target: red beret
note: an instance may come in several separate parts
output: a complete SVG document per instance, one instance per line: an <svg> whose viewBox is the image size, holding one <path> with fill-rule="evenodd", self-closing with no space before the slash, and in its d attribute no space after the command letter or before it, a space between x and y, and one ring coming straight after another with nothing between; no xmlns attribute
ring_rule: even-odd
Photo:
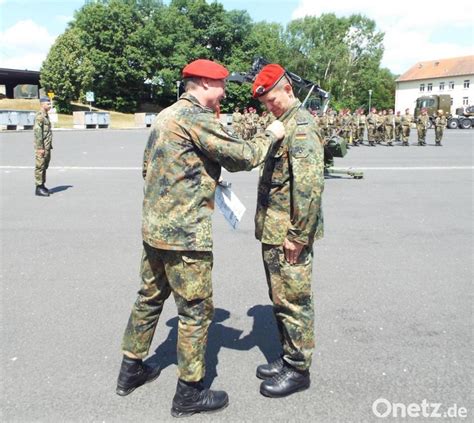
<svg viewBox="0 0 474 423"><path fill-rule="evenodd" d="M257 98L265 94L269 91L278 83L285 73L284 68L277 64L269 64L264 66L257 76L253 84L252 89L253 97Z"/></svg>
<svg viewBox="0 0 474 423"><path fill-rule="evenodd" d="M228 70L223 66L215 62L208 60L203 59L199 59L192 62L185 66L182 72L183 78L196 77L201 77L218 80L227 78L229 74Z"/></svg>

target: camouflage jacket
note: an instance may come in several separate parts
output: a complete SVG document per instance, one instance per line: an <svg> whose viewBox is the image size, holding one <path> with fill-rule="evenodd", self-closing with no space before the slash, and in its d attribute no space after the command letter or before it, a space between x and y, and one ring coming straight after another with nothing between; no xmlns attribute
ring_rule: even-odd
<svg viewBox="0 0 474 423"><path fill-rule="evenodd" d="M222 166L231 171L250 170L263 162L275 138L269 130L248 141L243 141L225 130L211 109L202 106L194 96L184 93L176 103L160 112L153 125L144 154L143 172L144 180L144 194L142 224L142 234L144 242L156 248L172 250L212 251L212 226L211 217L214 207L214 197Z"/></svg>
<svg viewBox="0 0 474 423"><path fill-rule="evenodd" d="M405 114L401 116L401 120L402 126L411 126L411 125L413 122L413 116L410 114Z"/></svg>
<svg viewBox="0 0 474 423"><path fill-rule="evenodd" d="M34 125L33 129L34 135L34 143L35 149L52 149L52 128L48 113L42 110L36 112Z"/></svg>
<svg viewBox="0 0 474 423"><path fill-rule="evenodd" d="M427 115L422 115L420 114L417 118L416 123L418 128L428 128L429 122L429 116Z"/></svg>
<svg viewBox="0 0 474 423"><path fill-rule="evenodd" d="M308 111L300 108L301 102L295 101L294 105L283 115L279 119L285 126L286 136L283 141L273 146L268 158L260 169L260 174L255 222L255 236L263 243L281 246L286 238L307 245L312 244L314 240L323 237L322 195L324 187L324 158L322 140L312 117Z"/></svg>
<svg viewBox="0 0 474 423"><path fill-rule="evenodd" d="M367 115L366 123L367 122L367 127L375 127L377 124L377 115L371 112Z"/></svg>
<svg viewBox="0 0 474 423"><path fill-rule="evenodd" d="M440 128L445 128L447 124L447 120L445 116L437 116L435 120L435 127Z"/></svg>

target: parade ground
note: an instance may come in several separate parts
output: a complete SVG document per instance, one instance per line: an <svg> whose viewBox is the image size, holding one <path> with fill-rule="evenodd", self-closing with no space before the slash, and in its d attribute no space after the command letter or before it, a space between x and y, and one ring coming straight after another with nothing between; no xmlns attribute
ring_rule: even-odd
<svg viewBox="0 0 474 423"><path fill-rule="evenodd" d="M206 385L229 392L230 404L223 412L188 418L196 422L345 422L410 421L472 421L473 330L473 160L474 130L446 130L442 147L434 146L434 130L429 130L426 147L417 147L413 131L409 147L352 147L345 159L336 159L336 166L360 168L365 176L360 181L344 176L326 178L324 197L325 238L315 244L313 280L316 344L311 371L311 389L283 399L261 397L255 367L278 356L280 350L265 280L259 244L254 238L253 227L258 171L222 174L247 208L238 230L232 230L217 209L214 215L214 266L213 273L215 317L209 333ZM120 342L139 286L138 274L141 251L142 154L149 130L54 131L54 147L46 184L53 194L48 198L34 196L34 156L32 131L0 133L1 269L1 408L1 422L171 422L170 409L176 386L176 308L172 297L167 300L150 353L150 360L163 366L159 379L122 398L114 393L121 360Z"/></svg>

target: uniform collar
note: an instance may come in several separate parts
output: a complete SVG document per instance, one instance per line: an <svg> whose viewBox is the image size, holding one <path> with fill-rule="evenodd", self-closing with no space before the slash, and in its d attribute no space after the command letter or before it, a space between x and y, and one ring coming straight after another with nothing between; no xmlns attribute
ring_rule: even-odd
<svg viewBox="0 0 474 423"><path fill-rule="evenodd" d="M296 99L287 111L281 115L278 119L279 120L283 123L285 123L289 121L296 113L299 109L301 105L301 102L297 99Z"/></svg>
<svg viewBox="0 0 474 423"><path fill-rule="evenodd" d="M214 111L210 108L204 106L200 103L196 97L191 94L185 92L180 96L180 100L185 100L190 102L194 105L199 107L206 111L208 111L212 113L214 113Z"/></svg>

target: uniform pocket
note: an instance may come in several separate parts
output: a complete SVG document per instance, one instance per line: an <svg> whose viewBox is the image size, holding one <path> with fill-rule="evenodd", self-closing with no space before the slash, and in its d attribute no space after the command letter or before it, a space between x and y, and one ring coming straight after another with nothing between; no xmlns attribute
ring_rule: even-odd
<svg viewBox="0 0 474 423"><path fill-rule="evenodd" d="M188 251L184 252L176 252L181 255L180 260L176 260L172 266L167 269L167 275L171 286L174 292L188 301L199 299L206 299L212 295L212 275L213 259L212 252L194 251Z"/></svg>

